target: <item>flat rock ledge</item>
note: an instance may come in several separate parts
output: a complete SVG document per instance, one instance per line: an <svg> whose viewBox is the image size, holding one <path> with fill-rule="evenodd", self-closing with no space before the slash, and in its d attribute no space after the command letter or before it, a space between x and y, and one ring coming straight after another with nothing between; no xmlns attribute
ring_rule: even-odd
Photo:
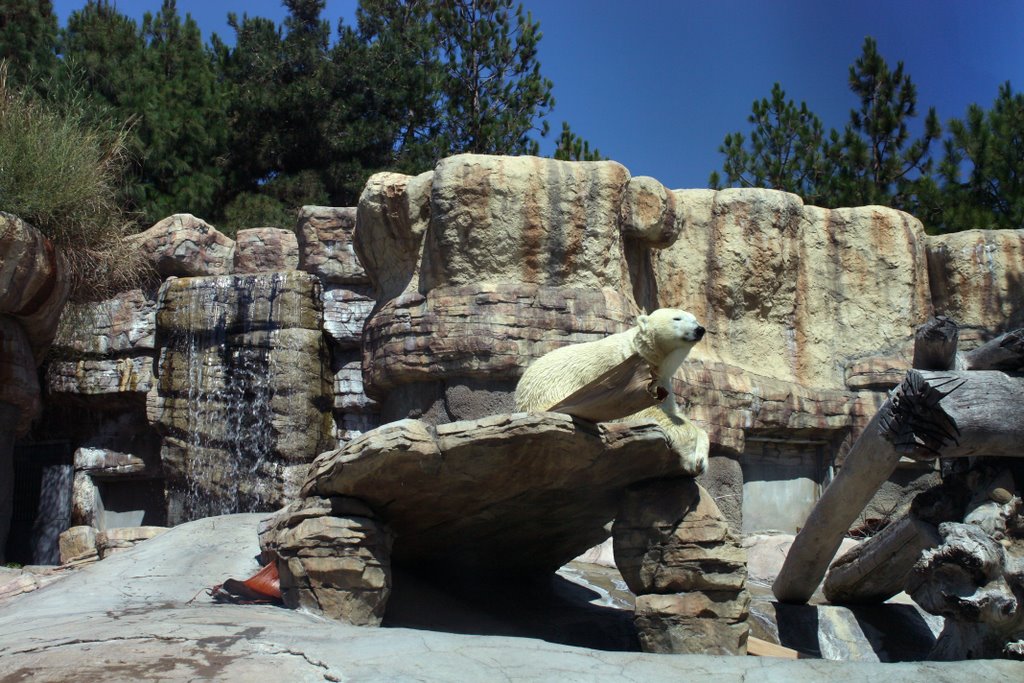
<svg viewBox="0 0 1024 683"><path fill-rule="evenodd" d="M607 537L606 524L615 517L627 486L645 480L685 476L678 455L671 449L663 430L652 421L595 424L554 413L512 413L433 426L416 420L402 420L377 428L335 451L324 453L314 461L299 500L282 510L261 528L261 547L277 557L284 592L294 585L295 596L285 595L285 601L352 623L378 623L390 589L390 562L441 575L534 576L548 574Z"/></svg>

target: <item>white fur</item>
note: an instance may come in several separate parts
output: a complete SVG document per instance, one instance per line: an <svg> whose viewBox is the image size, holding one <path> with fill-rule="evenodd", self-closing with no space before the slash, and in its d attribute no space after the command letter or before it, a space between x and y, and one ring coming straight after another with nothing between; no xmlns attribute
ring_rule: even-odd
<svg viewBox="0 0 1024 683"><path fill-rule="evenodd" d="M704 330L692 314L678 309L658 309L650 314L638 316L636 328L595 341L567 346L546 354L528 367L516 389L516 409L522 411L545 411L637 352L657 370L658 385L666 390L667 396L660 405L629 416L655 419L665 428L675 449L682 455L687 470L696 475L706 468L708 442L706 434L684 417L677 406L671 379L694 345L703 336Z"/></svg>

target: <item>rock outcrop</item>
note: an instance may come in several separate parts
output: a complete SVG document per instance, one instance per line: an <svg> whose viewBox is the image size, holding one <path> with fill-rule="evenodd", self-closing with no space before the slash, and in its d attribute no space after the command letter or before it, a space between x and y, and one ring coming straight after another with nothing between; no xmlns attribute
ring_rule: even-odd
<svg viewBox="0 0 1024 683"><path fill-rule="evenodd" d="M53 244L37 230L16 216L0 211L0 560L3 560L13 509L14 482L13 449L15 437L26 432L32 421L38 417L42 407L37 367L45 356L56 334L59 318L69 293L70 281L64 274Z"/></svg>
<svg viewBox="0 0 1024 683"><path fill-rule="evenodd" d="M661 480L634 486L624 498L613 528L615 562L630 589L636 596L636 624L641 645L646 652L702 654L745 654L749 628L747 624L750 596L745 589L746 575L746 552L729 528L729 524L708 493L690 478Z"/></svg>
<svg viewBox="0 0 1024 683"><path fill-rule="evenodd" d="M434 566L446 571L449 566L480 567L497 573L550 572L605 538L604 525L614 517L623 486L629 482L682 473L681 466L669 448L663 431L651 422L605 424L594 427L565 415L513 413L431 427L421 421L403 420L380 427L339 450L322 454L314 463L301 493L305 497L352 497L366 502L395 533L394 560L419 567Z"/></svg>
<svg viewBox="0 0 1024 683"><path fill-rule="evenodd" d="M171 522L237 509L269 509L287 502L312 455L331 443L332 427L327 357L322 341L322 319L319 281L304 272L288 271L278 273L167 280L161 290L157 320L158 356L155 387L148 401L148 417L163 436L161 455L172 509L180 510Z"/></svg>
<svg viewBox="0 0 1024 683"><path fill-rule="evenodd" d="M294 270L298 268L299 258L298 242L294 231L270 227L238 230L235 241L236 245L234 256L232 273L242 274Z"/></svg>
<svg viewBox="0 0 1024 683"><path fill-rule="evenodd" d="M278 432L273 457L252 456L253 473L199 475L215 493L242 481L243 498L258 495L255 479L274 492L265 501L274 505L299 486L315 452L357 440L380 423L413 417L434 426L508 412L516 380L532 359L565 344L587 341L629 328L639 310L669 306L691 310L710 332L676 377L677 396L685 412L712 437L711 466L703 478L734 530L795 529L849 446L908 365L914 328L934 312L947 312L980 341L1019 321L1015 303L1024 273L1021 230L926 237L914 218L880 206L829 210L804 205L797 196L766 190L671 190L652 177L633 177L616 162L564 162L550 159L458 155L419 175L377 174L368 181L357 208L303 207L294 231L256 227L232 240L188 213L171 216L136 238L163 277L191 277L150 285L75 312L81 322L60 346L45 378L65 437L78 446L128 454L147 463L147 480L109 470L77 473L83 501L102 490L172 484L172 519L194 454L220 461L229 431L264 411ZM0 316L5 352L0 361L2 402L18 424L37 411L33 346L24 344L25 322L15 329ZM239 330L270 307L249 286L276 278L303 289L295 315L304 320L269 334ZM275 369L265 379L278 387L265 411L261 389L242 392L249 414L221 420L226 385L254 368L293 366L290 379ZM192 367L209 385L193 382L182 349L187 337L219 330L222 316L227 341L207 344ZM197 443L188 444L188 400L204 402L218 426L201 428ZM98 500L90 524L121 512ZM282 398L291 382L305 383L297 397ZM264 452L260 431L246 451ZM927 474L907 469L904 480Z"/></svg>
<svg viewBox="0 0 1024 683"><path fill-rule="evenodd" d="M189 214L175 214L159 222L134 238L135 245L148 257L162 277L176 276L187 277L229 274L232 269L236 245L234 241L201 219Z"/></svg>
<svg viewBox="0 0 1024 683"><path fill-rule="evenodd" d="M365 327L362 351L365 392L378 404L384 421L414 416L438 424L501 411L522 370L535 358L562 345L590 340L629 328L640 308L679 307L695 313L710 333L683 367L679 389L685 409L712 437L712 467L705 481L733 500L741 501L745 475L759 478L775 457L788 461L792 477L807 479L806 499L789 506L795 517L810 507L829 464L841 459L843 446L865 425L912 347L913 329L931 313L925 238L920 223L906 214L879 207L827 210L806 206L795 196L769 190L669 190L652 178L634 177L614 162L573 163L542 159L462 155L441 161L434 171L414 177L385 172L370 179L361 197L353 245L376 291L377 303ZM723 508L734 527L742 524L739 504ZM770 520L759 514L758 524L791 526L789 518ZM771 443L780 456L763 456L765 443ZM750 452L758 464L739 463Z"/></svg>
<svg viewBox="0 0 1024 683"><path fill-rule="evenodd" d="M277 558L286 604L305 607L352 623L379 624L390 589L391 562L435 577L472 576L544 576L606 537L606 524L614 517L625 485L657 476L679 476L683 471L679 456L673 453L663 430L651 421L594 425L554 413L513 413L431 427L418 420L402 420L375 429L336 451L324 453L314 462L299 501L280 511L261 533L261 546Z"/></svg>
<svg viewBox="0 0 1024 683"><path fill-rule="evenodd" d="M356 209L309 207L300 216L299 233L268 227L241 230L233 241L202 220L186 214L171 216L134 238L164 278L104 300L71 307L46 372L52 438L67 438L76 448L72 520L102 531L122 525L161 525L198 515L195 500L206 499L210 510L269 509L287 502L301 483L309 462L320 452L376 426L378 406L363 393L359 351L363 322L375 302L367 279L352 253L350 241ZM0 389L38 413L35 368L23 358L18 372ZM81 453L102 453L92 467L79 462ZM0 357L0 365L18 358L13 354Z"/></svg>
<svg viewBox="0 0 1024 683"><path fill-rule="evenodd" d="M974 346L1001 333L1024 326L1024 309L1021 305L1021 291L1024 286L1024 230L968 230L961 232L929 237L927 241L928 271L934 309L937 314L945 314L960 325L960 339L968 346Z"/></svg>

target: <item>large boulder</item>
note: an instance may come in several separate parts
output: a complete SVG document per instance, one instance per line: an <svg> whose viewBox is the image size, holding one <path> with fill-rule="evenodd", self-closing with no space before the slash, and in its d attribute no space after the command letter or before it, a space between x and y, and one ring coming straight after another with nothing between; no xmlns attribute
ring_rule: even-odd
<svg viewBox="0 0 1024 683"><path fill-rule="evenodd" d="M133 237L135 244L153 264L162 277L177 276L186 277L229 274L232 270L236 242L206 222L190 214L175 214L160 221L147 230Z"/></svg>
<svg viewBox="0 0 1024 683"><path fill-rule="evenodd" d="M296 230L299 252L299 268L316 276L325 284L363 284L367 282L367 276L353 249L353 234L356 222L356 209L352 207L303 206L299 213Z"/></svg>
<svg viewBox="0 0 1024 683"><path fill-rule="evenodd" d="M297 268L299 263L298 241L293 231L271 227L262 227L237 231L235 241L236 245L232 272L240 274L293 270Z"/></svg>
<svg viewBox="0 0 1024 683"><path fill-rule="evenodd" d="M605 538L605 525L615 516L625 485L654 477L683 474L679 458L670 450L664 432L652 422L590 425L556 413L513 413L431 427L417 420L404 420L387 424L349 443L344 449L325 453L315 460L301 494L306 498L355 498L365 503L395 533L394 561L422 569L429 567L445 574L460 571L526 575L551 572Z"/></svg>

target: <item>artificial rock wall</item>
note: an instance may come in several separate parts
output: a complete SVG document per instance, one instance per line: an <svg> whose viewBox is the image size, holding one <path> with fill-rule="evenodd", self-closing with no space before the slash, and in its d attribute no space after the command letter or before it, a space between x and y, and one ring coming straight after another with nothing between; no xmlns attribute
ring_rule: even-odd
<svg viewBox="0 0 1024 683"><path fill-rule="evenodd" d="M149 524L188 517L182 502L190 492L237 496L269 509L291 498L308 461L382 423L413 416L437 424L511 411L515 382L530 361L555 348L625 330L640 310L668 306L691 309L710 331L677 376L677 392L687 411L712 437L712 465L703 482L733 526L795 528L855 436L909 365L914 328L934 313L946 313L980 341L1021 323L1022 231L972 231L933 238L908 214L877 206L829 210L804 205L795 195L766 190L670 190L651 177L634 177L619 163L459 155L416 177L385 172L371 177L356 208L304 207L293 230L258 228L229 239L195 216L173 215L137 238L160 276L152 284L75 312L79 323L61 340L47 374L47 429L89 453L76 458L76 523L101 526L138 518ZM247 439L227 438L230 417L251 408L268 431ZM243 470L208 471L204 462L224 462L232 452L247 462ZM139 508L140 489L163 510L163 520ZM206 432L187 422L204 412L213 424ZM254 426L235 418L235 434L251 434ZM249 371L262 386L236 383ZM909 469L900 476L909 481L928 473Z"/></svg>
<svg viewBox="0 0 1024 683"><path fill-rule="evenodd" d="M670 190L651 177L633 177L618 163L462 155L442 160L433 171L413 177L387 173L371 177L361 197L353 246L377 292L376 308L364 327L363 366L366 393L379 403L385 421L410 416L441 423L510 409L509 395L520 373L533 359L561 345L594 339L629 327L640 308L677 307L692 310L710 331L677 376L677 391L686 409L712 436L712 465L704 481L731 522L741 526L742 508L749 508L747 531L766 525L794 530L843 456L846 448L910 365L914 329L934 313L944 313L976 329L979 341L1006 329L1020 317L1021 231L973 232L929 238L915 217L875 206L830 210L804 205L798 196L770 190ZM897 476L901 485L930 475L910 465Z"/></svg>

